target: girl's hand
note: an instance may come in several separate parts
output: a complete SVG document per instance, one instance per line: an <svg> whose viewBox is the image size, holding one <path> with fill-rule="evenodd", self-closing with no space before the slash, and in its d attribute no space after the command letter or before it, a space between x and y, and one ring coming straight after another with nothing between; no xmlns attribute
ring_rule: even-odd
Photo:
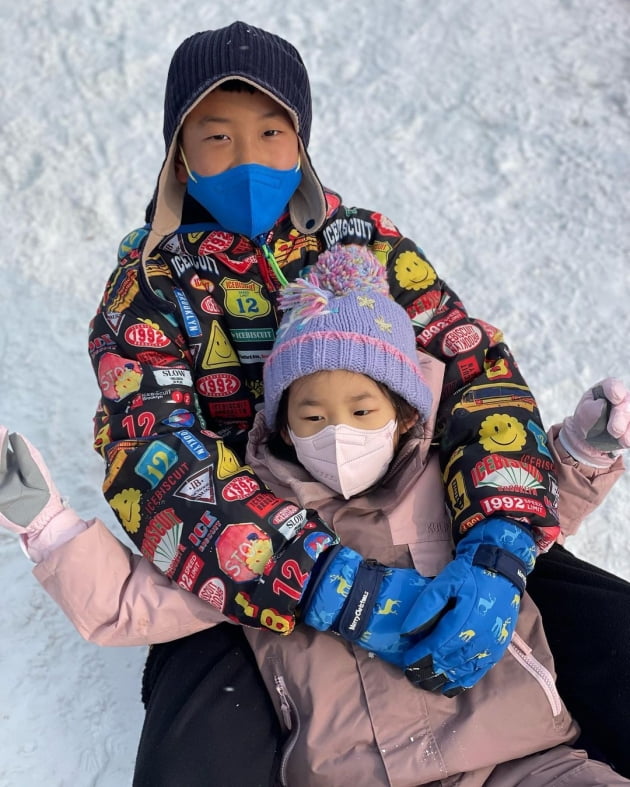
<svg viewBox="0 0 630 787"><path fill-rule="evenodd" d="M621 380L614 378L606 378L588 390L580 399L573 415L565 419L559 433L559 439L564 448L578 461L597 468L608 468L624 449L630 448L630 392Z"/></svg>

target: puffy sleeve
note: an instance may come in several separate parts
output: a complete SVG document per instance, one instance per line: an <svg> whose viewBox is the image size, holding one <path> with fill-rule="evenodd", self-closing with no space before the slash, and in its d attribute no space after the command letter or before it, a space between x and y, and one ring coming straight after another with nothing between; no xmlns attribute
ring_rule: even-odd
<svg viewBox="0 0 630 787"><path fill-rule="evenodd" d="M418 349L439 359L445 364L445 377L438 417L437 435L441 465L456 540L479 521L494 515L507 516L531 525L539 550L546 550L558 536L558 488L554 457L548 446L536 401L503 337L502 332L484 320L472 317L455 291L441 278L418 246L400 234L385 218L376 216L372 246L387 265L392 295L407 309L416 331Z"/></svg>
<svg viewBox="0 0 630 787"><path fill-rule="evenodd" d="M195 346L215 336L216 351L230 351L228 330L219 314L209 315L203 326L204 336L198 336L194 313L186 307L185 295L161 275L159 254L148 265L160 287L148 289L136 248L131 248L115 269L90 328L90 353L101 396L95 419L95 446L107 461L103 492L132 542L142 554L168 578L239 623L289 634L294 625L297 607L312 567L319 554L338 539L315 512L304 510L273 495L219 433L220 427L203 416L198 401L194 368Z"/></svg>

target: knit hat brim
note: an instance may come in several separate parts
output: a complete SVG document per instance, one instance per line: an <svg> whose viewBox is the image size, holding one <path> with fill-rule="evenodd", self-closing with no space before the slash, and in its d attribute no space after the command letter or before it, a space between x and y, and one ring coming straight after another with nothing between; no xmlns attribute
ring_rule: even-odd
<svg viewBox="0 0 630 787"><path fill-rule="evenodd" d="M159 174L150 229L142 254L143 260L147 259L164 238L177 230L182 220L182 211L186 186L177 179L175 165L180 130L187 116L205 97L222 83L236 78L248 83L282 106L289 115L299 135L298 119L296 113L269 91L252 80L239 76L226 76L213 83L191 106L176 129ZM302 140L298 135L300 160L302 172L300 185L292 197L289 204L291 219L295 227L304 234L310 234L320 229L326 218L327 207L323 187L316 174Z"/></svg>
<svg viewBox="0 0 630 787"><path fill-rule="evenodd" d="M264 409L266 422L272 429L276 427L276 419L281 396L296 380L314 373L335 370L342 370L366 375L383 384L415 408L423 421L429 417L432 404L432 396L416 360L413 361L392 342L387 342L351 332L336 330L337 331L309 332L295 336L287 341L279 341L267 358L263 369L265 397Z"/></svg>

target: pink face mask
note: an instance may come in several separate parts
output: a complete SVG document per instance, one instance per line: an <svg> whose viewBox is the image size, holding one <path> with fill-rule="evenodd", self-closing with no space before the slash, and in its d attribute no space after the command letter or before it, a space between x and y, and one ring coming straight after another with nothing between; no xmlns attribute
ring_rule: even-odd
<svg viewBox="0 0 630 787"><path fill-rule="evenodd" d="M300 463L318 480L343 495L346 499L369 488L385 474L394 454L394 438L397 428L397 422L391 419L385 426L376 430L366 430L354 428L343 424L327 426L317 434L307 437L297 437L289 427L288 431Z"/></svg>

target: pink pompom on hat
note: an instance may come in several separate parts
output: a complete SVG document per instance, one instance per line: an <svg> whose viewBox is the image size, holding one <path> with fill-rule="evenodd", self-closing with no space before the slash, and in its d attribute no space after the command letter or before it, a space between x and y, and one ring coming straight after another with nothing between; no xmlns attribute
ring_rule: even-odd
<svg viewBox="0 0 630 787"><path fill-rule="evenodd" d="M424 421L428 417L433 398L418 366L415 334L408 314L390 295L386 269L366 246L338 245L321 254L306 276L288 284L282 289L279 304L284 313L274 346L264 365L265 419L268 426L274 428L279 403L283 393L295 380L318 371L342 369L363 374L385 385L412 405Z"/></svg>

